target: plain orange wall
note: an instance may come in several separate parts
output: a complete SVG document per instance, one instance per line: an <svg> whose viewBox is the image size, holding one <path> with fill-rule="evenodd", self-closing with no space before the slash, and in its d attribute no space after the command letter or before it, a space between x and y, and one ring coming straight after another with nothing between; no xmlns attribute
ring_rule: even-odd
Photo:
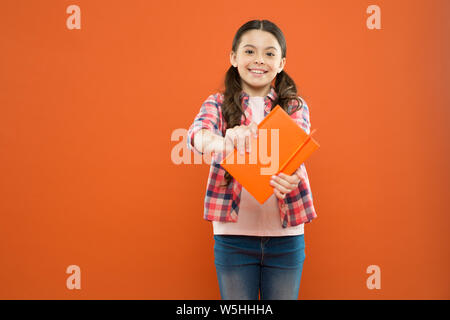
<svg viewBox="0 0 450 320"><path fill-rule="evenodd" d="M449 25L450 2L446 0L387 0L233 1L36 1L3 0L0 10L0 226L0 299L220 299L214 266L212 225L203 219L203 202L209 165L175 165L171 160L171 149L178 143L170 140L173 130L189 127L205 98L221 89L233 37L239 26L251 19L270 19L282 29L287 39L287 72L295 79L299 92L309 104L312 128L321 147L306 163L318 217L305 227L306 254L299 299L450 299L450 265L449 142L450 68ZM368 30L366 8L374 3L381 7L382 30ZM73 263L81 268L81 290L66 289L66 268ZM67 7L73 3L81 7L81 30L66 29ZM377 264L381 269L381 290L368 290L366 267Z"/></svg>

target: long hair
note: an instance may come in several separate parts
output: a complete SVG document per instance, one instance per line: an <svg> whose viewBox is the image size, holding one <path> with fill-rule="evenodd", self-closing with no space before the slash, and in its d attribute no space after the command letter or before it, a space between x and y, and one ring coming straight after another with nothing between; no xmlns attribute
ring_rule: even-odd
<svg viewBox="0 0 450 320"><path fill-rule="evenodd" d="M222 110L223 116L228 128L232 128L241 124L241 118L244 113L241 104L240 96L242 91L241 80L238 70L234 66L230 66L225 75L224 86L225 84L224 99L222 106ZM273 103L272 108L279 104L289 115L301 109L303 105L302 101L298 97L295 81L283 70L276 75L274 88L277 94L277 99ZM240 43L242 35L249 30L255 29L269 32L275 36L281 48L282 54L282 58L286 57L286 43L285 38L281 30L272 22L268 20L250 20L240 27L234 37L232 44L232 51L236 54ZM233 177L227 170L224 175L226 182L227 187ZM297 100L296 106L293 110L289 110L289 106L292 100Z"/></svg>

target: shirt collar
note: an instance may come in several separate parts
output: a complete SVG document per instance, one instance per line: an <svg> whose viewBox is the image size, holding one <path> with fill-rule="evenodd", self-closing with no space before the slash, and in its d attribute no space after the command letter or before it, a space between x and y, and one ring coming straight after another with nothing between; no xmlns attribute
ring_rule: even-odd
<svg viewBox="0 0 450 320"><path fill-rule="evenodd" d="M264 100L267 106L268 102L269 99L273 101L272 102L276 100L277 96L274 86L271 85L269 93L264 97ZM248 102L249 96L246 92L242 90L240 96L241 101L244 100L247 102Z"/></svg>
<svg viewBox="0 0 450 320"><path fill-rule="evenodd" d="M250 107L249 106L249 96L246 92L242 90L240 95L241 101L241 105L243 109L244 114L242 116L243 120L242 121L247 124L250 120L248 119L252 119L252 115L251 114L252 112ZM274 100L275 102L277 98L277 94L275 90L275 87L271 85L271 88L269 92L264 98L264 105L265 103L264 112L264 116L266 116L272 110L274 105Z"/></svg>

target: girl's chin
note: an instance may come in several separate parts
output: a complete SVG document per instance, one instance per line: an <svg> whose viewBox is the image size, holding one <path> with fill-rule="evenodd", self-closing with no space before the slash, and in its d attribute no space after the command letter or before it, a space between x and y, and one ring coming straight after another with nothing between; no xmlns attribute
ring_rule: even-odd
<svg viewBox="0 0 450 320"><path fill-rule="evenodd" d="M244 81L248 84L247 85L254 87L260 87L258 88L264 87L271 84L271 82L265 81L260 81L252 79L248 80L250 81Z"/></svg>
<svg viewBox="0 0 450 320"><path fill-rule="evenodd" d="M267 87L271 85L271 83L262 83L264 84L258 83L254 83L245 81L245 85L252 91L254 92L258 92L267 90ZM261 94L256 94L259 95Z"/></svg>

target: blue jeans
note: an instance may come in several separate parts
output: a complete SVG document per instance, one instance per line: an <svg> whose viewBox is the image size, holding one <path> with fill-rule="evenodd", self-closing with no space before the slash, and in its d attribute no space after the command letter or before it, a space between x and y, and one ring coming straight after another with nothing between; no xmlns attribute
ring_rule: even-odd
<svg viewBox="0 0 450 320"><path fill-rule="evenodd" d="M305 249L304 234L295 236L267 237L232 235L214 235L215 242L214 247L215 264L221 297L225 300L258 300L258 296L263 300L297 300L298 296L303 265L305 258Z"/></svg>

